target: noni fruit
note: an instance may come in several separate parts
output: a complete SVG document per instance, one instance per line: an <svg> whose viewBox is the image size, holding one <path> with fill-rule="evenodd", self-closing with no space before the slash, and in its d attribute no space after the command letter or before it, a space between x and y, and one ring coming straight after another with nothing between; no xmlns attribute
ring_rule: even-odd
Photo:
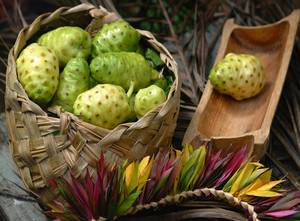
<svg viewBox="0 0 300 221"><path fill-rule="evenodd" d="M89 89L89 66L86 60L82 58L72 58L66 65L63 71L60 75L59 85L56 93L53 100L53 105L57 105L62 107L66 111L73 112L73 105L78 95L83 92Z"/></svg>
<svg viewBox="0 0 300 221"><path fill-rule="evenodd" d="M91 38L88 32L79 27L71 26L64 26L51 31L44 34L38 39L38 43L51 49L53 49L57 56L61 67L65 65L70 59L75 57L86 58L89 56L91 49Z"/></svg>
<svg viewBox="0 0 300 221"><path fill-rule="evenodd" d="M146 114L148 112L157 106L165 102L166 100L166 96L164 90L159 87L155 85L150 85L149 87L142 89L139 90L135 97L134 108L136 115L137 113L138 118L140 118Z"/></svg>
<svg viewBox="0 0 300 221"><path fill-rule="evenodd" d="M93 59L90 65L91 70L91 74L94 79L100 83L104 83L115 84L121 86L126 90L128 90L132 82L134 83L134 90L136 91L142 88L146 87L150 85L152 80L156 80L160 78L159 73L155 69L151 68L147 61L146 61L142 55L132 52L112 52L108 53L102 54Z"/></svg>
<svg viewBox="0 0 300 221"><path fill-rule="evenodd" d="M226 94L231 96L237 100L241 100L252 97L258 94L262 89L265 83L265 76L262 64L255 56L247 54L240 54L228 53L211 71L209 77L210 82L211 82L215 89L221 93Z"/></svg>
<svg viewBox="0 0 300 221"><path fill-rule="evenodd" d="M59 81L59 66L57 57L53 51L37 44L38 43L32 43L23 50L19 56L16 62L18 78L20 82L24 88L29 97L35 102L39 104L45 104L49 102L55 94Z"/></svg>
<svg viewBox="0 0 300 221"><path fill-rule="evenodd" d="M133 52L137 51L139 45L140 35L137 31L124 20L120 20L107 24L105 24L95 36L92 42L92 56L95 57L102 53L111 52L117 52L124 51Z"/></svg>
<svg viewBox="0 0 300 221"><path fill-rule="evenodd" d="M119 86L115 85L107 84L99 84L91 89L80 94L77 98L74 104L74 114L78 116L85 121L104 128L111 129L123 122L127 121L127 120L131 113L131 111L128 98L123 88Z"/></svg>

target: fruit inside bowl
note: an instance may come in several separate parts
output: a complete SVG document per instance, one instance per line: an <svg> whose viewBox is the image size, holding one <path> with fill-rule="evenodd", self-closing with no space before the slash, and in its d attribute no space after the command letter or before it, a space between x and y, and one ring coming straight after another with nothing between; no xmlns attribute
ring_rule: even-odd
<svg viewBox="0 0 300 221"><path fill-rule="evenodd" d="M265 84L265 75L262 63L260 61L256 56L249 54L241 54L229 53L220 61L219 61L211 71L209 77L209 79L214 88L221 93L229 95L237 100L241 100L252 97L260 93L263 88Z"/></svg>

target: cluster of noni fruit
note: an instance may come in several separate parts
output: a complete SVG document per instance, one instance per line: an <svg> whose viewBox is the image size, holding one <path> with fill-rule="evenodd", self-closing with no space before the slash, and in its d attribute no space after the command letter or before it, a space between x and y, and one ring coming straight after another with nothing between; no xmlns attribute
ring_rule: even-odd
<svg viewBox="0 0 300 221"><path fill-rule="evenodd" d="M141 44L139 32L122 19L103 26L93 38L86 31L79 27L71 26L60 27L43 34L36 42L29 45L22 51L17 60L17 68L18 78L31 100L41 105L59 106L64 110L75 114L85 121L101 127L111 129L121 123L131 121L142 117L149 111L166 101L167 92L172 82L172 78L164 76L164 64L157 53L151 48L146 48Z"/></svg>

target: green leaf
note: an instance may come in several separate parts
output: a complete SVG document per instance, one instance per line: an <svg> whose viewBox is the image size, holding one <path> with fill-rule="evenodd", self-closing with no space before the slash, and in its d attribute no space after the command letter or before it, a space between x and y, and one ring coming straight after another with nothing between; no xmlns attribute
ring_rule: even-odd
<svg viewBox="0 0 300 221"><path fill-rule="evenodd" d="M109 219L113 219L114 215L115 217L116 211L118 209L118 205L115 203L110 202L108 206L108 212L107 210L108 217Z"/></svg>
<svg viewBox="0 0 300 221"><path fill-rule="evenodd" d="M205 146L203 146L199 148L200 150L196 166L196 169L195 169L189 184L188 185L192 184L192 187L189 187L192 189L199 177L204 167L205 163L206 156L207 152L207 148L206 150Z"/></svg>
<svg viewBox="0 0 300 221"><path fill-rule="evenodd" d="M187 191L190 183L192 182L192 177L194 173L195 169L196 166L194 165L185 175L185 177L184 175L180 184L180 191Z"/></svg>
<svg viewBox="0 0 300 221"><path fill-rule="evenodd" d="M134 192L132 193L119 204L117 211L117 215L119 216L123 214L129 209L130 209L135 202L139 196L140 194L140 192Z"/></svg>
<svg viewBox="0 0 300 221"><path fill-rule="evenodd" d="M145 55L146 59L147 59L153 62L154 67L156 67L164 64L157 52L150 48L149 47L146 51Z"/></svg>
<svg viewBox="0 0 300 221"><path fill-rule="evenodd" d="M244 186L247 186L260 176L262 174L268 170L270 169L267 168L263 168L255 170L253 172L247 180L247 183L246 181Z"/></svg>
<svg viewBox="0 0 300 221"><path fill-rule="evenodd" d="M233 183L231 187L230 192L232 194L234 194L244 187L245 183L245 180L250 176L253 171L258 165L259 164L255 162L251 162L246 164L241 171L241 172L237 178Z"/></svg>
<svg viewBox="0 0 300 221"><path fill-rule="evenodd" d="M174 168L169 168L168 170L164 172L164 176L162 176L155 188L154 194L155 193L157 193L166 183L173 169Z"/></svg>
<svg viewBox="0 0 300 221"><path fill-rule="evenodd" d="M197 158L200 151L201 150L197 149L187 158L187 161L183 166L181 174L181 177L184 178L189 171L192 166L195 165L196 161L197 163Z"/></svg>
<svg viewBox="0 0 300 221"><path fill-rule="evenodd" d="M232 186L232 185L237 178L241 172L242 168L240 168L240 169L235 172L235 173L228 181L224 186L223 189L223 191L228 192L229 192Z"/></svg>

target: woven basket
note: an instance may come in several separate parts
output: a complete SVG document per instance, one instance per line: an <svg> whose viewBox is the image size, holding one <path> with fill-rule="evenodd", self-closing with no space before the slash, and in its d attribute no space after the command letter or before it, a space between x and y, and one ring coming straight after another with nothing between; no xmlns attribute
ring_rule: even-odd
<svg viewBox="0 0 300 221"><path fill-rule="evenodd" d="M157 202L152 202L148 204L142 205L138 205L130 209L126 214L130 216L141 212L158 210L159 209L177 204L183 203L190 200L196 201L201 200L217 201L221 201L229 205L233 209L235 208L239 210L244 219L241 220L259 221L258 216L254 209L254 207L246 202L241 201L237 198L232 195L232 194L225 192L221 190L217 190L213 188L204 188L202 189L197 189L192 191L188 191L177 194L173 196L168 196L162 199ZM139 219L132 217L132 219L129 216L128 220L141 220L144 218ZM104 221L108 219L101 217L96 221ZM188 216L188 212L183 212L186 214L186 218L183 220L186 220ZM161 219L159 220L164 220L160 214ZM145 220L151 220L151 216L150 218ZM210 217L213 218L219 218L217 217ZM189 212L192 212L192 208ZM201 218L207 218L206 216ZM174 219L177 220L182 220L180 219ZM230 217L227 218L230 219Z"/></svg>
<svg viewBox="0 0 300 221"><path fill-rule="evenodd" d="M7 71L5 100L6 104L6 117L11 153L26 186L41 195L41 191L46 189L48 179L63 175L71 171L76 176L80 176L88 168L92 173L96 166L100 151L104 151L107 161L119 163L125 159L134 160L155 152L160 148L169 147L176 124L179 110L180 94L180 82L177 71L177 64L165 47L155 39L150 32L138 30L144 40L158 51L162 59L174 74L175 80L172 86L166 102L140 119L136 122L122 124L111 130L98 127L82 121L73 115L55 110L45 110L30 100L17 78L15 61L21 50L29 43L37 39L43 33L63 25L76 25L84 28L92 34L96 32L104 24L119 19L117 15L109 12L102 7L98 8L90 4L82 4L72 8L62 7L52 13L44 14L35 19L31 25L21 30L15 43L9 54Z"/></svg>

